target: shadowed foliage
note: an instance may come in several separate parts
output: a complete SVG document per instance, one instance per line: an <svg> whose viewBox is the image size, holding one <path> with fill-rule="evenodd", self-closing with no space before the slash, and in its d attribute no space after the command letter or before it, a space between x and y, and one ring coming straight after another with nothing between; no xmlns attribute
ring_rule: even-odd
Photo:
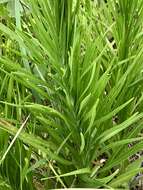
<svg viewBox="0 0 143 190"><path fill-rule="evenodd" d="M2 1L0 5L2 10L0 28L1 39L0 76L0 187L12 190L19 190L50 189L71 187L114 188L129 189L133 184L133 177L142 172L141 163L142 157L132 162L130 158L143 149L143 142L142 130L143 126L143 117L142 106L143 96L142 91L143 71L143 39L142 34L143 0L110 0L106 2L102 1L80 0L27 0L23 1L15 0L13 3Z"/></svg>

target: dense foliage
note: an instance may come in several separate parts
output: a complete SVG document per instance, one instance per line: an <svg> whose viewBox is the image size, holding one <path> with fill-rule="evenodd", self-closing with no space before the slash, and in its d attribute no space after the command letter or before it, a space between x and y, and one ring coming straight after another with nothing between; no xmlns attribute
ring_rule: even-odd
<svg viewBox="0 0 143 190"><path fill-rule="evenodd" d="M37 189L41 190L72 187L112 188L130 189L135 187L139 182L143 170L141 166L142 160L143 138L142 130L143 124L143 41L142 21L143 17L143 0L110 0L106 2L102 0L27 0L23 1L15 0L1 0L0 5L0 75L0 189L9 190L32 190ZM138 173L138 181L135 177ZM138 151L139 157L135 156Z"/></svg>

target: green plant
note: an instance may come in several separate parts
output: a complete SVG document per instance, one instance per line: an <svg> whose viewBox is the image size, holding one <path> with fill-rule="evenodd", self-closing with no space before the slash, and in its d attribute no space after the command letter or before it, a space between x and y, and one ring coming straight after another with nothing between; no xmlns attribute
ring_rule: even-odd
<svg viewBox="0 0 143 190"><path fill-rule="evenodd" d="M127 189L129 181L139 172L143 170L140 166L141 161L137 160L131 164L129 158L137 152L142 150L143 144L142 130L143 124L142 102L143 98L142 91L142 62L143 58L142 54L143 50L142 43L142 25L141 21L143 4L143 0L133 1L134 0L116 1L110 0L106 3L99 4L94 1L86 0L73 0L69 1L61 0L52 1L48 0L27 0L26 2L31 12L27 17L26 23L21 16L21 29L17 26L10 28L0 23L0 29L5 34L7 39L11 38L11 44L15 44L15 49L10 49L11 54L6 54L0 58L1 84L0 82L1 105L1 114L0 125L2 137L1 150L6 156L1 158L0 172L3 179L6 179L13 189L35 189L32 178L36 177L37 181L41 180L40 184L45 189L65 187L123 188ZM17 184L16 174L11 176L12 172L9 164L14 162L20 177ZM19 124L24 122L30 112L30 118L25 125ZM15 136L15 141L8 142L11 135ZM136 142L130 149L127 145ZM19 131L18 126L22 126L23 131ZM38 168L42 168L42 172L37 172ZM32 163L31 158L34 160L35 164Z"/></svg>

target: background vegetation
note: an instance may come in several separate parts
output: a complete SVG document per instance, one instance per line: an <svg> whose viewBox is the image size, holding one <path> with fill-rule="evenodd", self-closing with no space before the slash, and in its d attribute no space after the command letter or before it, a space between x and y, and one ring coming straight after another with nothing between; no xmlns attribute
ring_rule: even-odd
<svg viewBox="0 0 143 190"><path fill-rule="evenodd" d="M143 0L110 0L106 2L102 0L34 0L0 0L0 7L0 77L0 189L9 190L32 190L37 189L41 190L71 187L86 187L114 189L137 189L142 177L142 161L143 137L142 133L143 123L143 63L143 32L142 28L143 10Z"/></svg>

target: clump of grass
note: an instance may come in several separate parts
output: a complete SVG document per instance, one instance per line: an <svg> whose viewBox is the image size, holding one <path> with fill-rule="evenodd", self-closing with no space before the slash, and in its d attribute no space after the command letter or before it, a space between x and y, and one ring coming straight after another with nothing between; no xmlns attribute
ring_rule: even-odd
<svg viewBox="0 0 143 190"><path fill-rule="evenodd" d="M0 22L0 29L4 33L6 40L4 44L9 53L5 50L0 60L0 86L1 108L0 129L1 141L0 145L1 157L0 174L3 180L11 186L11 189L35 189L35 179L44 189L74 187L113 188L120 188L128 189L129 182L135 175L143 170L140 166L141 159L131 163L128 159L142 149L143 143L142 130L143 124L142 99L143 101L142 88L142 71L143 67L142 62L143 58L142 54L143 50L142 41L142 16L143 0L133 1L115 1L111 0L98 4L97 2L88 0L84 1L74 1L26 0L26 9L29 9L28 14L24 17L17 15L16 19L19 25L8 27ZM29 119L25 126L23 123L30 113ZM130 148L127 145L133 142L138 142ZM9 48L6 44L10 42ZM12 48L14 43L15 48Z"/></svg>

